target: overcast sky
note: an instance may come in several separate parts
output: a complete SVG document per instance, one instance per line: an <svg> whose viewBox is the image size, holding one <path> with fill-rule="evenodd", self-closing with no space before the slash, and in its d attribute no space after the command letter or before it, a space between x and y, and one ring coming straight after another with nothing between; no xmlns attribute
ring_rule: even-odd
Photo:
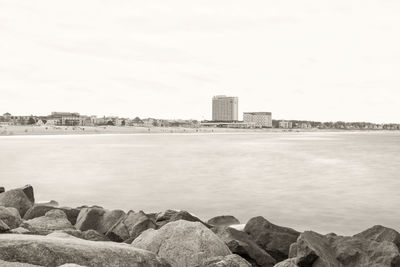
<svg viewBox="0 0 400 267"><path fill-rule="evenodd" d="M317 0L313 1L285 0L236 1L232 0L133 1L75 0L60 1L52 0L23 1L13 0L0 0L0 113L9 112L16 115L45 115L53 111L74 111L89 115L114 115L136 117L211 119L211 99L213 95L224 94L239 97L239 118L243 111L271 111L274 118L332 121L342 120L349 121L400 122L400 0L368 0Z"/></svg>

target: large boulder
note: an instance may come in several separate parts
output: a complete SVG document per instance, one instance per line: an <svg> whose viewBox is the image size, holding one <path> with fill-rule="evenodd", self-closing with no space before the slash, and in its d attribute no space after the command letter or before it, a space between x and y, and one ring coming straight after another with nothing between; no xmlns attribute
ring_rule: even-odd
<svg viewBox="0 0 400 267"><path fill-rule="evenodd" d="M156 217L156 222L157 226L161 227L167 223L179 220L184 220L194 222L200 222L210 228L210 225L209 225L205 223L200 219L192 214L186 211L174 210L167 210L158 214Z"/></svg>
<svg viewBox="0 0 400 267"><path fill-rule="evenodd" d="M298 266L329 267L345 267L362 266L391 267L400 266L400 254L394 243L386 241L378 242L356 237L347 237L332 235L323 235L310 231L306 231L298 238L296 247L297 253L295 260Z"/></svg>
<svg viewBox="0 0 400 267"><path fill-rule="evenodd" d="M217 237L212 231L199 222L191 222L183 220L178 220L180 221L170 222L158 230L150 229L145 231L133 241L132 246L138 248L148 250L158 254L160 257L164 258L174 267L181 267L201 265L208 259L213 257L230 255L231 253L229 249L224 242Z"/></svg>
<svg viewBox="0 0 400 267"><path fill-rule="evenodd" d="M273 266L276 267L300 267L298 266L303 267L312 267L312 265L304 265L306 266L297 265L297 264L295 259L288 259L284 261L282 261Z"/></svg>
<svg viewBox="0 0 400 267"><path fill-rule="evenodd" d="M92 207L82 208L77 218L76 225L75 223L75 228L79 230L84 231L91 229L92 229L96 230L99 226L99 224L102 218L106 211L103 207L94 206Z"/></svg>
<svg viewBox="0 0 400 267"><path fill-rule="evenodd" d="M110 241L106 236L100 233L95 230L91 229L86 231L82 231L74 229L67 229L63 230L58 230L53 232L55 233L59 233L57 232L65 233L78 238L86 240L95 241Z"/></svg>
<svg viewBox="0 0 400 267"><path fill-rule="evenodd" d="M0 206L0 219L12 229L19 227L22 221L19 213L17 209L12 207L6 207Z"/></svg>
<svg viewBox="0 0 400 267"><path fill-rule="evenodd" d="M43 266L28 264L29 263L12 262L4 261L0 260L0 266L3 267L41 267Z"/></svg>
<svg viewBox="0 0 400 267"><path fill-rule="evenodd" d="M247 233L237 230L233 228L221 226L213 229L214 233L222 240L223 240L232 252L239 255L248 261L256 266L268 267L272 267L276 264L276 260L272 257L265 251L258 246L250 237Z"/></svg>
<svg viewBox="0 0 400 267"><path fill-rule="evenodd" d="M156 225L142 210L137 213L133 212L134 211L129 211L126 215L107 232L106 235L109 239L114 241L121 242L123 241L127 243L130 243L138 236L144 231L148 229L156 229Z"/></svg>
<svg viewBox="0 0 400 267"><path fill-rule="evenodd" d="M362 238L379 242L387 241L389 242L393 242L400 250L400 233L393 229L389 228L380 225L376 225L358 234L354 235L354 237Z"/></svg>
<svg viewBox="0 0 400 267"><path fill-rule="evenodd" d="M110 242L96 242L79 239L65 234L60 233L50 236L20 235L4 234L0 236L0 259L6 261L15 261L52 267L68 263L72 263L89 267L93 266L100 267L116 266L123 267L141 267L145 266L152 267L165 267L169 266L166 262L161 259L151 252L138 249L126 244L121 244Z"/></svg>
<svg viewBox="0 0 400 267"><path fill-rule="evenodd" d="M102 234L106 234L112 227L123 219L126 215L124 211L120 210L112 210L112 211L104 209L100 207L95 206L91 207L82 208L78 216L75 226L78 230L84 231L92 229Z"/></svg>
<svg viewBox="0 0 400 267"><path fill-rule="evenodd" d="M253 266L251 264L241 257L235 254L231 254L231 255L215 257L208 259L201 265L198 267L249 267Z"/></svg>
<svg viewBox="0 0 400 267"><path fill-rule="evenodd" d="M71 224L75 225L78 216L80 212L80 210L76 208L62 207L56 207L51 205L45 204L36 204L30 208L25 214L23 218L25 219L23 220L28 220L43 216L49 211L54 209L58 209L63 211L67 216L68 220L72 223Z"/></svg>
<svg viewBox="0 0 400 267"><path fill-rule="evenodd" d="M27 229L32 233L44 235L52 232L56 230L75 229L72 224L68 220L66 215L63 211L56 209L47 212L44 216L25 221L20 226Z"/></svg>
<svg viewBox="0 0 400 267"><path fill-rule="evenodd" d="M290 228L278 226L270 222L263 217L259 216L253 218L248 221L244 229L256 243L273 257L273 258L279 262L288 258L289 251L290 245L296 241L300 233Z"/></svg>
<svg viewBox="0 0 400 267"><path fill-rule="evenodd" d="M9 226L0 219L0 233L2 233L9 232L11 229Z"/></svg>
<svg viewBox="0 0 400 267"><path fill-rule="evenodd" d="M0 194L0 206L11 207L12 207L16 208L19 212L21 217L23 217L27 210L28 210L32 207L34 203L33 188L30 186L24 186L26 187L15 189L14 189L1 193Z"/></svg>
<svg viewBox="0 0 400 267"><path fill-rule="evenodd" d="M236 218L234 216L228 215L224 215L220 216L217 216L212 218L207 221L208 224L212 226L227 226L240 224L240 221Z"/></svg>

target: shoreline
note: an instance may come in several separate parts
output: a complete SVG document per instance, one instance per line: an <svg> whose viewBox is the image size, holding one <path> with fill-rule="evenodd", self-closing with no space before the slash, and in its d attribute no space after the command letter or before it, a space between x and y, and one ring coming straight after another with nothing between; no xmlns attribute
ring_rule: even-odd
<svg viewBox="0 0 400 267"><path fill-rule="evenodd" d="M0 125L0 137L5 136L42 136L65 135L98 135L121 134L172 134L176 133L191 134L203 134L240 133L311 133L347 133L366 133L370 132L379 133L396 133L400 131L392 130L374 130L370 129L364 130L326 129L319 129L315 128L309 129L289 129L275 128L253 129L218 128L214 127L189 128L181 127L153 127L111 126L26 126Z"/></svg>

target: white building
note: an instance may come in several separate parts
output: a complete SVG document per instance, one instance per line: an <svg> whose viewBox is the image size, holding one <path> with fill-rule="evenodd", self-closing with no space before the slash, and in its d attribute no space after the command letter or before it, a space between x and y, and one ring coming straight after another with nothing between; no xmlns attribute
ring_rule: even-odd
<svg viewBox="0 0 400 267"><path fill-rule="evenodd" d="M244 112L243 115L243 122L246 123L255 123L255 127L264 128L262 127L268 128L272 128L272 113L270 112Z"/></svg>
<svg viewBox="0 0 400 267"><path fill-rule="evenodd" d="M280 121L279 124L279 128L291 129L293 126L292 127L292 122L288 121Z"/></svg>
<svg viewBox="0 0 400 267"><path fill-rule="evenodd" d="M215 121L225 121L227 122L238 121L238 98L236 97L230 97L222 95L218 95L220 96L214 96L212 100L212 120Z"/></svg>

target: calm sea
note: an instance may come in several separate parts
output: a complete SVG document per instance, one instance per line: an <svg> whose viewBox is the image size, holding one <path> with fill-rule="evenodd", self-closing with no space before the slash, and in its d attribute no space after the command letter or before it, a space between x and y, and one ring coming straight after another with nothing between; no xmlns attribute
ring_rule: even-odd
<svg viewBox="0 0 400 267"><path fill-rule="evenodd" d="M205 220L216 215L233 214L244 223L251 217L260 215L277 224L292 227L300 231L310 229L323 233L354 234L375 224L380 224L400 230L400 132L344 132L328 133L324 132L302 133L293 133L163 134L49 136L28 136L0 137L0 185L8 189L28 184L34 185L37 200L57 200L61 205L74 206L98 204L107 208L153 212L168 209L182 209L190 211Z"/></svg>

